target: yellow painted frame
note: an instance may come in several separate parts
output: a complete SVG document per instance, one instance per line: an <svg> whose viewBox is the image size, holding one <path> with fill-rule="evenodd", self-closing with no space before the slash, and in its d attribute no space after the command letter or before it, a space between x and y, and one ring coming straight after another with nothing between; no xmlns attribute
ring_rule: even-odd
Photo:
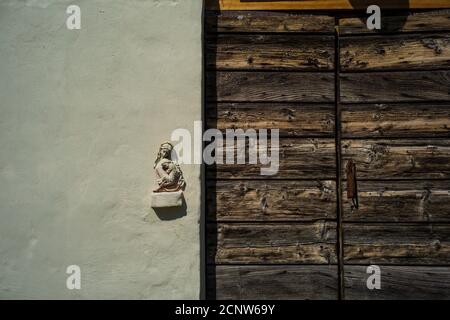
<svg viewBox="0 0 450 320"><path fill-rule="evenodd" d="M364 9L373 4L377 4L386 9L433 9L450 8L450 0L352 0L322 0L276 1L254 1L248 0L244 1L238 0L206 0L206 9L209 10L327 10ZM405 6L405 2L409 2L409 6Z"/></svg>

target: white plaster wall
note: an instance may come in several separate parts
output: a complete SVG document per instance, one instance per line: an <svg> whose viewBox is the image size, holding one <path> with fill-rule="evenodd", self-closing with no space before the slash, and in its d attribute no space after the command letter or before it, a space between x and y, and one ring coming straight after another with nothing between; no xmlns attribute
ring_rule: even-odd
<svg viewBox="0 0 450 320"><path fill-rule="evenodd" d="M194 121L201 119L201 0L0 0L0 298L55 299L198 299L200 295L200 238L201 192L200 165L182 165L188 185L185 193L187 212L171 212L159 216L151 209L149 196L154 182L153 163L160 143L169 139L173 129L180 127L192 130ZM78 4L82 11L82 29L73 31L66 28L66 9L69 4ZM81 266L81 290L67 290L66 285L66 267L73 264Z"/></svg>

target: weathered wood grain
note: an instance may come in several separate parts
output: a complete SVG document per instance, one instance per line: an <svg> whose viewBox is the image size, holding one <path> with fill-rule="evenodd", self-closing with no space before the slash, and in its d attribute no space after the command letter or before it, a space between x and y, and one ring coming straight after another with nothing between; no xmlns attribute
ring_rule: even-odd
<svg viewBox="0 0 450 320"><path fill-rule="evenodd" d="M358 190L359 206L357 209L352 206L351 199L347 199L346 194L342 194L343 204L343 221L375 222L450 222L450 181L420 181L358 181Z"/></svg>
<svg viewBox="0 0 450 320"><path fill-rule="evenodd" d="M275 103L210 103L206 105L206 119L208 128L227 129L236 129L240 128L245 130L250 129L279 129L280 136L305 137L305 136L326 137L334 137L335 107L331 104L297 104Z"/></svg>
<svg viewBox="0 0 450 320"><path fill-rule="evenodd" d="M279 1L229 0L208 0L206 3L206 9L209 10L322 10L345 9L366 9L369 5L373 4L373 0L311 0L295 1L283 0ZM378 0L376 3L383 9L396 9L435 8L450 8L450 3L446 0Z"/></svg>
<svg viewBox="0 0 450 320"><path fill-rule="evenodd" d="M259 32L270 33L274 32L279 33L334 33L334 26L335 22L333 16L321 15L308 15L290 12L256 11L223 11L219 12L207 11L205 17L205 29L207 33L223 33L240 32L257 33Z"/></svg>
<svg viewBox="0 0 450 320"><path fill-rule="evenodd" d="M417 103L405 104L387 104L355 104L342 106L341 122L342 134L344 138L365 137L450 137L450 104Z"/></svg>
<svg viewBox="0 0 450 320"><path fill-rule="evenodd" d="M263 101L280 101L303 102L334 102L334 73L312 73L306 72L302 73L282 72L208 72L206 78L206 97L208 101L226 101L233 102L246 101L250 102Z"/></svg>
<svg viewBox="0 0 450 320"><path fill-rule="evenodd" d="M390 69L401 70L426 69L441 69L450 67L450 33L443 34L416 34L380 36L363 36L344 38L340 39L340 62L342 71L386 70Z"/></svg>
<svg viewBox="0 0 450 320"><path fill-rule="evenodd" d="M343 18L339 19L339 32L341 35L352 34L379 33L406 32L435 31L450 31L450 10L437 10L435 11L410 13L403 15L391 16L383 15L382 20L382 30L371 30L367 28L366 18L355 18L357 17Z"/></svg>
<svg viewBox="0 0 450 320"><path fill-rule="evenodd" d="M407 300L411 299L418 300L428 299L439 300L445 300L450 299L450 267L433 267L411 266L380 266L381 274L381 290L368 290L366 282L370 274L366 273L367 266L345 266L345 295L346 299L355 300L374 300L378 299L387 300L393 299L398 300Z"/></svg>
<svg viewBox="0 0 450 320"><path fill-rule="evenodd" d="M326 181L207 181L207 213L209 221L280 221L309 221L323 219L336 219L336 181Z"/></svg>
<svg viewBox="0 0 450 320"><path fill-rule="evenodd" d="M231 69L260 70L296 70L301 71L334 70L334 36L328 36L282 35L230 35L223 34L206 38L206 60L207 68L224 70Z"/></svg>
<svg viewBox="0 0 450 320"><path fill-rule="evenodd" d="M208 263L227 264L325 264L336 263L336 223L327 221L313 223L290 223L286 224L278 223L230 223L208 224L207 228L208 250Z"/></svg>
<svg viewBox="0 0 450 320"><path fill-rule="evenodd" d="M335 153L335 143L334 139L304 139L300 138L296 139L286 138L279 139L279 148L273 147L271 151L279 154L279 166L273 165L274 170L271 175L261 175L261 168L269 168L271 165L262 165L258 159L258 164L249 164L248 160L243 164L225 164L220 164L209 166L207 172L208 179L240 179L244 178L249 179L277 179L281 178L294 179L334 179L336 176ZM236 148L225 148L225 153Z"/></svg>
<svg viewBox="0 0 450 320"><path fill-rule="evenodd" d="M432 223L428 224L406 224L402 223L394 224L356 224L344 223L344 262L350 264L394 264L411 265L415 264L424 265L445 265L450 264L450 225L446 224L444 225Z"/></svg>
<svg viewBox="0 0 450 320"><path fill-rule="evenodd" d="M208 296L214 299L222 300L249 299L261 300L270 299L309 299L334 300L338 298L338 291L337 266L333 265L325 266L291 266L222 266L210 267L207 280L208 286Z"/></svg>
<svg viewBox="0 0 450 320"><path fill-rule="evenodd" d="M420 179L437 178L445 179L450 178L450 139L439 139L430 140L424 139L360 140L350 140L346 139L342 141L342 156L344 163L351 159L356 163L357 173L357 179L412 179L416 178Z"/></svg>
<svg viewBox="0 0 450 320"><path fill-rule="evenodd" d="M423 101L427 100L436 101L450 101L450 71L415 71L413 72L384 72L362 73L351 73L341 74L340 80L341 94L341 101L344 103L355 103L362 102L366 103L383 102L414 101Z"/></svg>

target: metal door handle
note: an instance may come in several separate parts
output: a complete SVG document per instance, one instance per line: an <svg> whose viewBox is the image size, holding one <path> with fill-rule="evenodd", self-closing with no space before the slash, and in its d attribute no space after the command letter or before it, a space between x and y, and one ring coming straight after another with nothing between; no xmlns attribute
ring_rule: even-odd
<svg viewBox="0 0 450 320"><path fill-rule="evenodd" d="M358 199L357 184L356 171L356 167L355 163L351 160L350 159L347 163L346 167L347 183L347 198L352 200L352 205L357 209L359 206Z"/></svg>

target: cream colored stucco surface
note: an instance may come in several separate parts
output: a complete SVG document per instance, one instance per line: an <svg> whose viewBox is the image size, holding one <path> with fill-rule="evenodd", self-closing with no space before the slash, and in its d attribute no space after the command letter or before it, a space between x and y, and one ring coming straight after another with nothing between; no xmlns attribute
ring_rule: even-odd
<svg viewBox="0 0 450 320"><path fill-rule="evenodd" d="M198 299L200 295L200 251L201 181L199 165L181 165L187 182L186 209L164 211L157 214L150 206L150 192L154 184L153 164L160 143L170 139L171 131L179 127L193 130L194 120L201 120L201 22L202 0L0 0L0 299L51 299ZM71 3L81 7L81 30L68 30L66 26L66 9ZM66 267L77 264L81 269L81 290L67 290L66 285Z"/></svg>

